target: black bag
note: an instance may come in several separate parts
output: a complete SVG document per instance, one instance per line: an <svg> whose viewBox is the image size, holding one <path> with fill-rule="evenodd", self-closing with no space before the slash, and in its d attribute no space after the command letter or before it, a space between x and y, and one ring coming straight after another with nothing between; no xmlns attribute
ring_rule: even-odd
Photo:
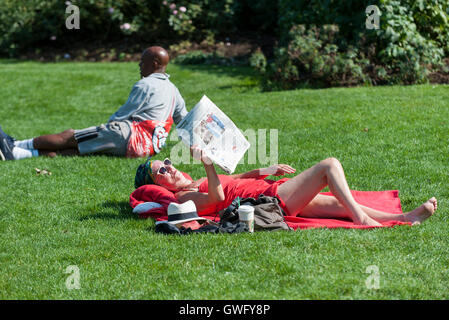
<svg viewBox="0 0 449 320"><path fill-rule="evenodd" d="M210 222L205 222L199 229L193 230L190 228L180 227L179 229L177 226L167 223L160 223L156 224L155 231L156 233L171 234L185 235L195 233L211 233L215 234L222 233L240 233L249 231L248 226L244 223L238 221L234 223L225 222L218 224Z"/></svg>
<svg viewBox="0 0 449 320"><path fill-rule="evenodd" d="M269 231L286 230L290 231L294 230L288 226L284 219L285 213L279 205L280 200L276 197L267 196L260 194L258 198L243 198L237 197L225 210L221 216L220 224L226 222L235 223L239 222L238 209L240 205L249 205L254 207L254 230L257 231L265 230Z"/></svg>

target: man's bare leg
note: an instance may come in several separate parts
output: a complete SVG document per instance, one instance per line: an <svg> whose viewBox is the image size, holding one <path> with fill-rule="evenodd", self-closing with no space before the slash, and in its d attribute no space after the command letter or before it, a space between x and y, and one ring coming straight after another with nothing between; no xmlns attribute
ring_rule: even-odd
<svg viewBox="0 0 449 320"><path fill-rule="evenodd" d="M44 150L56 151L60 150L73 149L78 149L78 144L74 136L74 129L69 129L57 134L53 134L40 136L33 139L33 147L39 151Z"/></svg>
<svg viewBox="0 0 449 320"><path fill-rule="evenodd" d="M47 156L53 158L57 156L57 155L64 156L75 156L79 155L79 153L78 149L65 149L63 150L52 151L46 150L38 150L39 154L39 156Z"/></svg>

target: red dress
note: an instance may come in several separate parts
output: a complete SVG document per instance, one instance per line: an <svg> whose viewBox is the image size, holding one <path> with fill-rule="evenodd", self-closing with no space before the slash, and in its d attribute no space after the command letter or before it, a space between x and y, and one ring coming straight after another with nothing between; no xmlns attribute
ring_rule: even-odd
<svg viewBox="0 0 449 320"><path fill-rule="evenodd" d="M228 207L236 197L246 198L249 197L257 198L261 194L268 196L276 196L280 201L281 208L287 213L287 210L284 202L277 194L278 186L290 179L288 178L284 178L276 181L268 179L265 180L263 176L259 178L235 179L227 175L217 175L220 181L225 195L225 201L224 201L199 212L197 213L200 215L215 213ZM208 192L208 181L206 178L199 186L199 192L206 193Z"/></svg>

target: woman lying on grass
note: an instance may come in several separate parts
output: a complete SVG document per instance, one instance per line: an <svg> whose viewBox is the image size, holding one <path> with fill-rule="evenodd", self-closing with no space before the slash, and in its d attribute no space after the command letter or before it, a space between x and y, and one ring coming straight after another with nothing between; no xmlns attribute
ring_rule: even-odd
<svg viewBox="0 0 449 320"><path fill-rule="evenodd" d="M211 160L204 155L200 149L192 146L191 151L194 158L200 159L204 166L207 177L194 181L187 175L177 170L168 158L163 161L156 160L152 162L148 161L139 168L136 177L136 187L146 184L156 184L172 191L181 203L191 200L195 203L199 215L218 212L228 207L238 195L242 198L251 197L257 198L261 194L279 197L280 205L287 215L309 218L349 218L356 224L370 226L382 226L381 222L390 221L396 221L409 222L413 225L419 224L432 215L437 208L437 200L433 197L419 207L409 212L401 214L395 214L379 211L359 204L354 200L347 183L343 169L339 161L333 157L325 159L290 179L286 178L276 181L263 179L270 174L277 176L294 173L295 169L285 164L279 164L267 168L253 170L245 173L232 175L217 175ZM327 185L334 196L318 194Z"/></svg>

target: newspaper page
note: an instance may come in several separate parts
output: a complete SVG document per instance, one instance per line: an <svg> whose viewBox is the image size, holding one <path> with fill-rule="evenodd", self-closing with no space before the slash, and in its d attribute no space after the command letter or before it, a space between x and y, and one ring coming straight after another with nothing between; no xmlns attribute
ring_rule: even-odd
<svg viewBox="0 0 449 320"><path fill-rule="evenodd" d="M176 127L179 138L188 146L196 145L204 151L208 157L222 169L229 174L233 173L238 163L250 146L250 144L233 122L205 95L204 95L196 105Z"/></svg>

